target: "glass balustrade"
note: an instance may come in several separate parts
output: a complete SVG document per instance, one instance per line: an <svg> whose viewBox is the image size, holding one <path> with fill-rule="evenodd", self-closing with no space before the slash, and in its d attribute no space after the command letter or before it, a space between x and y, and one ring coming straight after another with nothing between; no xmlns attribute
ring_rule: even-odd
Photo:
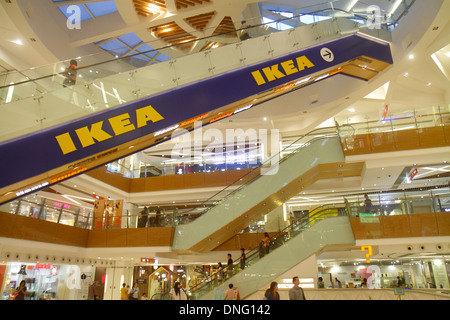
<svg viewBox="0 0 450 320"><path fill-rule="evenodd" d="M338 216L339 215L335 212L330 212L330 206L323 206L316 209L314 214L310 215L307 220L297 220L282 230L271 237L265 242L269 245L265 246L263 241L256 247L246 252L246 256L245 263L241 263L240 258L234 260L232 268L225 266L224 269L218 271L207 278L203 279L202 282L193 287L190 288L189 293L191 299L197 300L205 294L210 292L227 280L253 265L260 260L265 258L267 256L270 260L270 253L280 247L284 245L298 235L318 222L325 219ZM341 211L339 216L347 216L346 211Z"/></svg>
<svg viewBox="0 0 450 320"><path fill-rule="evenodd" d="M131 156L126 157L110 163L105 166L107 172L134 179L139 178L185 174L200 173L207 173L221 171L249 169L260 167L265 160L264 155L258 152L262 144L257 142L254 146L247 146L245 151L241 152L243 161L236 156L237 152L223 152L219 162L212 157L195 158L188 155L184 158L157 157L153 160L135 162ZM450 141L450 105L424 108L421 112L413 109L399 113L389 113L388 118L377 120L379 114L364 115L371 118L367 121L349 123L347 118L338 115L334 118L339 125L339 132L345 149L351 150L355 149L355 145L360 142L357 136L372 135L374 140L378 139L377 135L393 134L398 131L424 129L442 128L442 141ZM282 151L280 156L285 157L305 142L295 142L301 136L289 136L281 139ZM395 140L388 141L382 140L383 144L391 144L395 149ZM332 132L335 127L325 127L323 132ZM254 159L249 158L256 155Z"/></svg>
<svg viewBox="0 0 450 320"><path fill-rule="evenodd" d="M273 57L359 31L384 39L390 40L388 22L384 22L380 28L371 29L366 26L366 20L354 21L354 13L346 17L329 8L320 8L307 14L321 15L333 18L310 24L299 22L304 14L291 18L297 27L289 30L279 31L266 24L259 23L255 26L227 34L220 34L221 38L232 38L235 45L224 45L208 51L193 53L189 55L148 65L136 64L135 61L156 51L141 52L125 57L116 56L114 52L77 58L78 63L76 85L64 85L64 79L68 76L64 71L68 66L68 61L61 62L42 67L0 75L3 85L0 89L0 112L4 115L0 132L0 140L2 141L68 121L185 84L267 59L269 51L269 57ZM240 35L247 31L254 34L248 41L241 41ZM200 34L198 40L194 40L193 46L199 45L208 39ZM157 48L158 53L168 53L169 47ZM410 6L401 6L398 10L406 13ZM109 54L111 59L103 58Z"/></svg>

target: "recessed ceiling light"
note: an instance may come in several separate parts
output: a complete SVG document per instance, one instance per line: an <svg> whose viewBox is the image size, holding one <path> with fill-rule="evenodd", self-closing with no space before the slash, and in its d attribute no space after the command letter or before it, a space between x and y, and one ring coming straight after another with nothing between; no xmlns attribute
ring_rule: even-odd
<svg viewBox="0 0 450 320"><path fill-rule="evenodd" d="M410 74L407 72L406 72L402 75L405 77L406 77Z"/></svg>
<svg viewBox="0 0 450 320"><path fill-rule="evenodd" d="M414 54L410 54L409 56L409 60L410 58L411 60L415 58Z"/></svg>
<svg viewBox="0 0 450 320"><path fill-rule="evenodd" d="M21 39L17 39L12 41L10 41L18 45L23 45L23 43Z"/></svg>
<svg viewBox="0 0 450 320"><path fill-rule="evenodd" d="M428 81L427 86L431 86L431 84L433 83L429 82Z"/></svg>

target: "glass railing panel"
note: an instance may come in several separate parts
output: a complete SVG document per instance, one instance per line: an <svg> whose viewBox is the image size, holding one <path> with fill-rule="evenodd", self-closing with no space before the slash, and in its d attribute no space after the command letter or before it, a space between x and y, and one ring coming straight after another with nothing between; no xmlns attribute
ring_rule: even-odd
<svg viewBox="0 0 450 320"><path fill-rule="evenodd" d="M261 287L268 282L268 278L273 279L294 266L327 244L350 244L354 243L353 233L349 221L347 217L323 217L322 223L311 226L309 222L293 224L270 238L270 244L268 252L256 247L246 253L246 267L242 271L239 259L234 261L231 277L225 274L225 281L217 281L217 274L211 276L197 286L191 288L189 293L192 299L196 300L201 299L212 299L212 291L219 286L226 285L227 280L231 279L232 283L239 283L240 292L245 296ZM319 222L314 220L314 217L310 217L313 222ZM292 252L296 252L293 256Z"/></svg>
<svg viewBox="0 0 450 320"><path fill-rule="evenodd" d="M23 109L32 102L30 98L25 97L34 93L33 88L36 84L40 85L43 92L39 94L40 104L33 106L41 115L45 113L46 117L35 116L34 121L40 122L41 128L47 128L57 122L63 122L77 117L78 113L71 111L73 105L83 108L87 106L93 110L97 111L115 106L123 101L130 101L134 99L172 88L178 85L198 80L226 70L220 63L229 59L215 60L213 65L209 60L209 54L202 52L169 61L163 62L131 70L123 66L123 59L120 64L113 60L100 65L91 66L80 69L76 85L67 88L62 87L63 78L60 74L20 85L19 87L24 86L23 90L14 85L14 91L11 100L15 110ZM220 47L211 51L225 50L227 54L234 51L238 56L231 58L233 62L231 66L227 61L228 68L234 67L237 61L249 64L265 60L270 57L292 50L290 43L297 42L297 36L293 37L295 33L288 30L256 38L251 41L242 41L237 49L234 44L231 50L230 46ZM322 30L327 30L337 22L332 19L305 27L301 31L303 39L298 42L304 47L323 41L317 36L306 39L304 35L310 37L310 30L314 29L319 34L318 27ZM4 140L16 135L20 132L24 134L36 130L36 126L25 123L15 123L11 121L15 128L14 135L4 129L0 134ZM5 112L4 103L0 108L7 119L15 119L17 113ZM57 112L53 109L43 109L43 105L57 105ZM104 68L112 69L114 74L105 77ZM64 105L59 105L52 97L64 100ZM85 88L86 93L79 92L78 86ZM342 34L336 33L333 38L337 38ZM73 95L73 90L77 90L77 95ZM296 39L289 40L288 44L284 43L287 39ZM135 55L134 60L140 57Z"/></svg>
<svg viewBox="0 0 450 320"><path fill-rule="evenodd" d="M242 214L257 204L263 199L268 198L288 183L297 178L311 168L315 167L318 163L337 162L343 161L343 155L340 143L338 138L328 138L325 137L312 141L307 148L302 148L297 152L284 159L281 164L277 167L276 174L272 175L260 175L252 174L252 179L244 185L238 187L237 183L231 185L221 192L210 198L206 203L214 203L214 205L201 214L202 224L206 223L211 227L206 230L199 230L195 223L177 227L175 234L173 247L178 249L183 248L189 248L195 244L200 239L206 238L208 234L237 218ZM193 228L197 231L192 233Z"/></svg>
<svg viewBox="0 0 450 320"><path fill-rule="evenodd" d="M200 80L213 75L212 71L213 67L209 58L208 54L206 52L193 55L186 56L181 59L176 59L171 61L173 65L176 78L176 84L181 85Z"/></svg>

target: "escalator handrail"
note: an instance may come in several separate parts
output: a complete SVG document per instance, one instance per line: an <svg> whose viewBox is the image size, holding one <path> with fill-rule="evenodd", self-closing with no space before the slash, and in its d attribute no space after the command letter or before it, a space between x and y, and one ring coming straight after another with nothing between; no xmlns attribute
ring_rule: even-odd
<svg viewBox="0 0 450 320"><path fill-rule="evenodd" d="M304 15L316 15L323 12L332 10L333 11L339 11L343 13L352 14L352 16L363 20L367 20L367 16L362 16L349 12L345 10L331 7L325 9L321 9L308 13L301 13L292 17L283 18L269 22L254 25L221 33L203 37L197 39L189 40L180 44L175 44L164 46L158 48L132 54L99 62L98 63L94 63L77 68L77 71L90 68L115 61L127 59L131 57L143 55L149 53L167 49L172 48L183 45L184 46L189 43L194 42L205 40L216 37L244 31L248 31L250 29L257 28L275 23L279 23L288 20L295 20L299 18ZM54 73L48 75L11 84L0 86L0 90L1 89L37 81L56 76L61 73ZM23 70L17 71L12 71L15 72L22 73L28 70L34 69L36 68L31 68ZM59 62L61 63L66 62L70 60L64 60ZM0 74L1 76L11 74L11 73ZM389 25L386 21L384 25ZM148 45L148 42L143 43ZM101 52L102 55L105 52Z"/></svg>
<svg viewBox="0 0 450 320"><path fill-rule="evenodd" d="M210 203L216 196L220 194L224 191L236 185L241 181L252 174L256 174L259 169L264 167L265 165L270 164L272 160L278 158L279 159L278 164L282 163L291 157L302 149L310 145L311 143L324 138L328 139L330 138L339 137L339 133L331 134L325 134L320 137L316 137L310 140L304 145L296 149L285 156L281 157L282 153L293 145L300 142L304 138L308 136L314 135L314 132L318 132L322 130L329 129L334 129L336 132L336 127L330 127L326 128L322 128L313 130L306 134L301 137L279 152L248 172L237 180L227 186L221 190L217 192L212 196L200 204L199 207L208 207L198 215L202 215L208 211L213 207L223 201L227 198L241 190L246 186L250 184L260 177L262 175L257 174L249 181L244 184L242 184L237 188L233 190L219 200L213 201L214 205L211 207ZM196 209L192 209L184 214L187 214Z"/></svg>
<svg viewBox="0 0 450 320"><path fill-rule="evenodd" d="M320 213L329 209L324 209L315 213L311 216L308 216L308 219L302 220L303 221L298 220L269 238L270 244L277 240L280 236L284 236L287 232L294 229L301 229L311 223L311 221L314 221ZM205 281L194 286L189 289L189 292L194 292L209 284L213 283L213 279L222 271L218 271L207 278ZM259 245L246 253L246 260L252 259L250 258L259 253ZM240 265L240 258L233 261L233 270L237 269ZM346 215L348 216L347 208L344 208ZM328 204L329 205L324 205L317 208L328 206L333 206ZM334 208L338 209L337 207Z"/></svg>

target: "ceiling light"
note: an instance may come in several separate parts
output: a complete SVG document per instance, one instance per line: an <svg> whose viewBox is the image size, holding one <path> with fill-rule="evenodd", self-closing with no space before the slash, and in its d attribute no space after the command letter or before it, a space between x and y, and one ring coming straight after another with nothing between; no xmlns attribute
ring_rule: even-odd
<svg viewBox="0 0 450 320"><path fill-rule="evenodd" d="M415 58L414 54L410 54L409 56L409 60L410 58L411 60Z"/></svg>
<svg viewBox="0 0 450 320"><path fill-rule="evenodd" d="M22 40L18 39L16 40L10 41L18 45L23 45L23 44Z"/></svg>
<svg viewBox="0 0 450 320"><path fill-rule="evenodd" d="M405 77L406 77L410 74L407 72L406 72L402 75Z"/></svg>
<svg viewBox="0 0 450 320"><path fill-rule="evenodd" d="M429 82L428 81L427 86L431 86L431 84L433 83Z"/></svg>
<svg viewBox="0 0 450 320"><path fill-rule="evenodd" d="M349 108L348 111L353 112L355 112L355 109L353 108Z"/></svg>

